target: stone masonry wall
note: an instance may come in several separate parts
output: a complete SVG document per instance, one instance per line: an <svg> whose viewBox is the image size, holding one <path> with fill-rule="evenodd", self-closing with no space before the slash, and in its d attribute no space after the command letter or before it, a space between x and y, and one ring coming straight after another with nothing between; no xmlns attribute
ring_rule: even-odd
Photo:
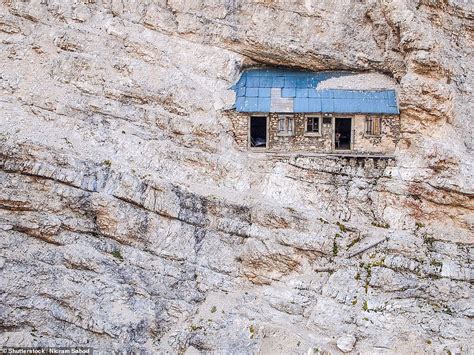
<svg viewBox="0 0 474 355"><path fill-rule="evenodd" d="M293 114L295 134L289 136L279 135L278 130L279 114L275 113L269 114L267 145L268 151L281 152L333 152L333 132L334 118L331 124L327 124L321 123L321 135L310 135L305 132L306 120L304 114ZM365 115L355 115L353 122L354 127L353 148L353 152L368 153L382 153L389 154L393 152L400 138L400 120L399 116L388 116L382 118L382 134L379 136L367 136L365 133ZM234 111L230 111L226 114L232 123L234 137L237 144L242 150L248 149L248 123L249 115L245 113L239 113Z"/></svg>
<svg viewBox="0 0 474 355"><path fill-rule="evenodd" d="M224 115L231 121L232 127L232 133L234 137L236 143L238 147L242 150L248 150L248 115L243 113L238 112L229 110L230 111L226 111Z"/></svg>
<svg viewBox="0 0 474 355"><path fill-rule="evenodd" d="M304 114L294 114L294 134L290 136L283 136L278 134L279 115L275 113L270 114L269 124L268 145L270 150L287 152L292 151L322 152L331 150L331 139L330 130L322 130L321 135L307 135L305 131L306 121Z"/></svg>
<svg viewBox="0 0 474 355"><path fill-rule="evenodd" d="M400 116L387 116L382 118L382 122L381 129L382 131L380 136L369 136L365 134L365 115L356 115L354 121L354 138L353 147L354 151L377 153L393 153L397 144L400 139Z"/></svg>

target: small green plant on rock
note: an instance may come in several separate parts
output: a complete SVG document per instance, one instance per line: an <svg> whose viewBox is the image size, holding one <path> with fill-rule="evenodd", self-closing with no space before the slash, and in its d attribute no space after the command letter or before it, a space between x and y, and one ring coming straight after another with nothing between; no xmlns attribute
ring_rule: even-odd
<svg viewBox="0 0 474 355"><path fill-rule="evenodd" d="M251 335L251 337L250 335L251 339L254 337L255 333L255 329L253 325L251 324L249 327L249 331Z"/></svg>
<svg viewBox="0 0 474 355"><path fill-rule="evenodd" d="M445 305L441 310L442 312L451 316L453 315L453 311L450 307Z"/></svg>
<svg viewBox="0 0 474 355"><path fill-rule="evenodd" d="M384 264L385 258L380 259L382 260L372 262L368 264L368 267L372 268L373 267L380 267L384 266Z"/></svg>
<svg viewBox="0 0 474 355"><path fill-rule="evenodd" d="M384 266L384 262L385 258L380 259L382 260L371 262L365 265L363 264L361 264L361 268L362 266L366 271L366 278L364 288L365 288L365 292L367 295L372 273L372 267L380 267Z"/></svg>
<svg viewBox="0 0 474 355"><path fill-rule="evenodd" d="M364 267L366 270L366 278L364 288L365 288L365 292L367 295L369 286L370 282L372 269L371 271L371 264L369 263Z"/></svg>
<svg viewBox="0 0 474 355"><path fill-rule="evenodd" d="M190 326L190 330L194 332L198 330L202 329L202 326L193 324Z"/></svg>
<svg viewBox="0 0 474 355"><path fill-rule="evenodd" d="M333 256L337 256L338 254L338 245L336 239L334 239L333 242Z"/></svg>
<svg viewBox="0 0 474 355"><path fill-rule="evenodd" d="M363 304L362 309L367 312L369 311L368 303L366 299Z"/></svg>
<svg viewBox="0 0 474 355"><path fill-rule="evenodd" d="M111 255L117 259L119 259L121 261L125 260L124 259L120 251L120 250L117 249L113 251L112 250Z"/></svg>
<svg viewBox="0 0 474 355"><path fill-rule="evenodd" d="M432 246L434 241L436 240L431 236L427 234L425 234L424 233L423 238L424 243L428 245L428 246Z"/></svg>
<svg viewBox="0 0 474 355"><path fill-rule="evenodd" d="M348 244L347 249L348 250L357 243L361 240L360 236L357 237Z"/></svg>
<svg viewBox="0 0 474 355"><path fill-rule="evenodd" d="M375 221L371 223L372 225L373 226L381 228L385 228L386 229L390 228L390 225L388 223L384 222L379 222Z"/></svg>
<svg viewBox="0 0 474 355"><path fill-rule="evenodd" d="M339 222L335 223L338 225L341 232L344 233L348 230L347 229L345 225Z"/></svg>
<svg viewBox="0 0 474 355"><path fill-rule="evenodd" d="M210 311L211 313L215 313L217 311L217 307L216 306L212 306Z"/></svg>
<svg viewBox="0 0 474 355"><path fill-rule="evenodd" d="M416 228L416 229L420 229L425 227L426 226L422 223L417 221L415 224Z"/></svg>
<svg viewBox="0 0 474 355"><path fill-rule="evenodd" d="M106 166L110 168L112 165L112 164L111 160L104 160L103 162L102 160L102 165Z"/></svg>

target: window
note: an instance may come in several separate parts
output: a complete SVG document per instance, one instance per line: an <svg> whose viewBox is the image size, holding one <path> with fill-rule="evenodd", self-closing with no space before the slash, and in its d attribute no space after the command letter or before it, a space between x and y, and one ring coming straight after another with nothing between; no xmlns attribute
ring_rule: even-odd
<svg viewBox="0 0 474 355"><path fill-rule="evenodd" d="M314 116L310 116L306 117L306 133L317 134L321 133L320 132L320 117Z"/></svg>
<svg viewBox="0 0 474 355"><path fill-rule="evenodd" d="M293 135L294 129L294 118L291 116L285 116L281 115L283 116L279 116L278 129L278 135Z"/></svg>
<svg viewBox="0 0 474 355"><path fill-rule="evenodd" d="M330 117L323 117L323 124L326 125L331 125L332 123L332 118Z"/></svg>
<svg viewBox="0 0 474 355"><path fill-rule="evenodd" d="M285 117L281 116L279 118L278 132L281 133L283 133L285 130L285 125L286 127L285 121Z"/></svg>
<svg viewBox="0 0 474 355"><path fill-rule="evenodd" d="M381 117L366 117L365 122L365 134L368 135L372 135L377 136L381 134L381 126L382 124Z"/></svg>

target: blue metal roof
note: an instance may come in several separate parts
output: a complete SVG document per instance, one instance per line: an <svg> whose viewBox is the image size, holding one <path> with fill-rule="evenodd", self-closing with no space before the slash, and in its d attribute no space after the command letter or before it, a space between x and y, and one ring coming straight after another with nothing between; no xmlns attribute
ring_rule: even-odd
<svg viewBox="0 0 474 355"><path fill-rule="evenodd" d="M233 87L237 95L235 107L238 112L290 112L299 113L303 112L389 114L399 114L396 95L395 91L390 89L382 90L360 90L330 89L316 90L317 85L322 81L332 78L355 75L351 72L310 72L279 69L252 69L244 72L239 80Z"/></svg>

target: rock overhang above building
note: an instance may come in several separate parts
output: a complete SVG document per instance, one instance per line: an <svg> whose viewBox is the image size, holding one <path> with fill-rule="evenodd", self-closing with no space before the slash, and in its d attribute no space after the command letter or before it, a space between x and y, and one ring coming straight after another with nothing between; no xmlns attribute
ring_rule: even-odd
<svg viewBox="0 0 474 355"><path fill-rule="evenodd" d="M387 114L388 115L399 114L396 91L392 89L360 90L334 88L318 89L318 85L322 82L329 79L345 77L350 81L352 76L358 74L351 72L314 72L280 69L251 69L243 72L239 80L233 87L236 93L235 109L239 112L254 112L265 113L269 112L298 113L310 112L315 113Z"/></svg>

